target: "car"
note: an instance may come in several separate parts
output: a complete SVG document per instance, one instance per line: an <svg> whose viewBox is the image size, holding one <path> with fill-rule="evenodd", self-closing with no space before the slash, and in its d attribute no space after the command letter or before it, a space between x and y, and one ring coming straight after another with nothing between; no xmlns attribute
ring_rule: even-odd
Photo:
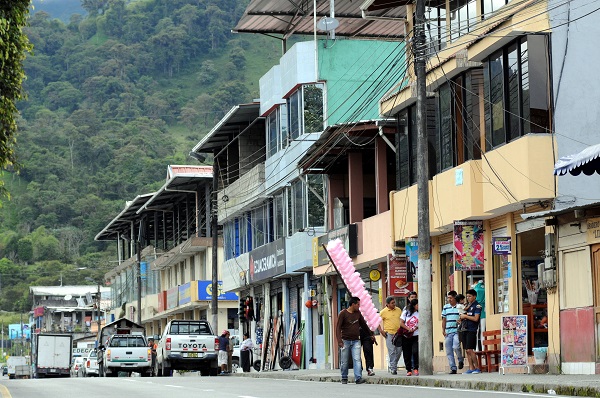
<svg viewBox="0 0 600 398"><path fill-rule="evenodd" d="M82 357L75 357L71 366L70 373L71 377L78 377L80 376L79 371L81 367L82 367L84 362L84 358Z"/></svg>
<svg viewBox="0 0 600 398"><path fill-rule="evenodd" d="M2 374L3 376L8 375L8 367L6 366L5 365L2 369Z"/></svg>
<svg viewBox="0 0 600 398"><path fill-rule="evenodd" d="M80 369L82 373L81 376L86 377L99 376L99 368L97 360L98 350L91 350L88 354L84 361L83 365Z"/></svg>

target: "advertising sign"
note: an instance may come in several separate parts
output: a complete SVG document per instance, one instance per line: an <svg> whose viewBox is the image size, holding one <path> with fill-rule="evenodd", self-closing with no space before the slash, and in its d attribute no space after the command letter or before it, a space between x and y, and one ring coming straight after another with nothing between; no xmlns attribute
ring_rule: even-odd
<svg viewBox="0 0 600 398"><path fill-rule="evenodd" d="M212 281L203 280L201 281L197 281L198 285L198 300L212 300ZM218 300L238 300L239 296L234 292L224 292L222 287L223 283L222 281L218 281Z"/></svg>
<svg viewBox="0 0 600 398"><path fill-rule="evenodd" d="M397 257L391 254L388 254L388 289L390 296L403 297L408 297L410 293L414 288L414 275L411 270L409 270L407 259L406 257Z"/></svg>
<svg viewBox="0 0 600 398"><path fill-rule="evenodd" d="M409 269L413 276L413 283L418 281L417 277L418 273L418 238L407 238L405 241L405 250L408 264L407 265Z"/></svg>
<svg viewBox="0 0 600 398"><path fill-rule="evenodd" d="M507 255L511 254L511 237L492 237L492 250L494 255Z"/></svg>
<svg viewBox="0 0 600 398"><path fill-rule="evenodd" d="M249 277L250 284L251 283L255 282L279 275L285 272L285 240L282 238L261 247L250 252Z"/></svg>
<svg viewBox="0 0 600 398"><path fill-rule="evenodd" d="M514 367L523 367L528 366L528 340L527 319L527 315L514 315L510 316L502 316L501 331L501 368Z"/></svg>
<svg viewBox="0 0 600 398"><path fill-rule="evenodd" d="M473 221L454 221L454 262L456 271L483 270L484 260L483 221L479 220Z"/></svg>
<svg viewBox="0 0 600 398"><path fill-rule="evenodd" d="M178 298L179 288L180 287L176 286L167 290L167 308L165 309L169 309L174 308L178 306Z"/></svg>
<svg viewBox="0 0 600 398"><path fill-rule="evenodd" d="M179 305L181 305L186 304L191 302L191 282L188 282L184 284L179 286L179 293L178 291L179 297Z"/></svg>

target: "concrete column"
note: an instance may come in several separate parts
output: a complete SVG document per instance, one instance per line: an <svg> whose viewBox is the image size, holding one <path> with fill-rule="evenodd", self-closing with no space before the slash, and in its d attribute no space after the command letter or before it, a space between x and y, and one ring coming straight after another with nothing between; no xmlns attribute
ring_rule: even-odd
<svg viewBox="0 0 600 398"><path fill-rule="evenodd" d="M290 317L289 289L289 282L287 279L283 279L282 282L282 316L284 320L284 325L285 327L284 332L285 334L284 339L289 335Z"/></svg>
<svg viewBox="0 0 600 398"><path fill-rule="evenodd" d="M352 152L348 154L348 164L349 196L350 218L349 222L350 224L362 221L364 212L363 199L364 192L363 187L362 152Z"/></svg>
<svg viewBox="0 0 600 398"><path fill-rule="evenodd" d="M383 213L389 209L388 195L387 166L387 145L381 137L377 137L375 143L375 155L376 201L376 210L377 214Z"/></svg>

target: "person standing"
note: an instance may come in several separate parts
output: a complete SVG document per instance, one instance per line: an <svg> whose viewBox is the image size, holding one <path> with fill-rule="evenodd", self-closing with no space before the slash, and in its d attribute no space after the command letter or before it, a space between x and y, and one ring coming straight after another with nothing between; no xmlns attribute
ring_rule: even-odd
<svg viewBox="0 0 600 398"><path fill-rule="evenodd" d="M419 359L418 338L419 334L418 327L419 318L418 309L418 299L413 299L407 304L407 309L402 312L400 323L400 327L413 334L409 336L404 335L402 339L402 348L407 375L408 376L419 376Z"/></svg>
<svg viewBox="0 0 600 398"><path fill-rule="evenodd" d="M244 339L240 346L240 354L241 364L243 372L250 372L251 362L251 351L254 347L253 341L249 337L249 333L244 333L243 337Z"/></svg>
<svg viewBox="0 0 600 398"><path fill-rule="evenodd" d="M476 300L477 292L471 289L466 292L467 306L465 309L465 313L460 315L461 322L465 322L463 336L464 334L464 345L469 363L469 369L463 373L468 374L476 374L481 373L475 351L477 344L477 335L482 307Z"/></svg>
<svg viewBox="0 0 600 398"><path fill-rule="evenodd" d="M352 356L355 384L362 384L367 381L362 377L361 352L360 329L364 328L368 329L368 325L359 311L360 299L352 296L349 300L349 307L343 310L339 313L336 327L336 338L341 349L341 372L342 384L348 384L348 363L350 355Z"/></svg>
<svg viewBox="0 0 600 398"><path fill-rule="evenodd" d="M382 318L382 322L379 326L380 333L386 340L386 345L388 352L389 370L393 375L397 375L397 365L402 352L402 347L396 347L392 341L394 335L400 327L400 318L402 311L398 308L396 306L395 298L391 296L386 298L386 307L380 313L380 317Z"/></svg>
<svg viewBox="0 0 600 398"><path fill-rule="evenodd" d="M456 300L457 292L455 291L450 291L447 295L447 303L443 308L441 316L442 316L442 328L445 339L444 343L450 369L450 374L457 374L457 367L455 361L455 353L458 360L458 369L462 369L464 365L464 360L462 353L458 332L458 322L460 318L460 313L458 308L458 304Z"/></svg>
<svg viewBox="0 0 600 398"><path fill-rule="evenodd" d="M374 366L374 360L373 345L375 341L375 337L373 333L370 329L361 327L360 330L360 338L364 356L365 358L365 367L369 376L374 376L375 374L373 370Z"/></svg>
<svg viewBox="0 0 600 398"><path fill-rule="evenodd" d="M152 371L152 375L155 375L156 361L157 349L157 345L155 342L154 338L149 338L148 341L148 347L150 348L151 352L151 356L152 362L151 360Z"/></svg>
<svg viewBox="0 0 600 398"><path fill-rule="evenodd" d="M218 364L221 368L220 375L226 375L227 373L229 346L230 342L229 338L229 334L230 334L228 330L223 330L223 331L219 338L218 337L219 345L218 360Z"/></svg>

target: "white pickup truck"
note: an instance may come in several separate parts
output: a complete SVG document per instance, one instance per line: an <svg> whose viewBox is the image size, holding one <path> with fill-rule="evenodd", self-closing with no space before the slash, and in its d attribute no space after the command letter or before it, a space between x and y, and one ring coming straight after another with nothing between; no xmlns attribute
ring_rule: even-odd
<svg viewBox="0 0 600 398"><path fill-rule="evenodd" d="M104 353L104 375L108 377L111 376L118 376L119 372L125 372L130 375L133 372L137 372L143 377L151 376L152 366L151 348L149 348L145 337L141 335L121 334L115 334L110 337Z"/></svg>
<svg viewBox="0 0 600 398"><path fill-rule="evenodd" d="M170 376L172 370L199 370L202 376L217 375L219 371L217 361L219 346L218 339L207 320L172 320L167 325L158 343L156 362L156 375L161 376Z"/></svg>

